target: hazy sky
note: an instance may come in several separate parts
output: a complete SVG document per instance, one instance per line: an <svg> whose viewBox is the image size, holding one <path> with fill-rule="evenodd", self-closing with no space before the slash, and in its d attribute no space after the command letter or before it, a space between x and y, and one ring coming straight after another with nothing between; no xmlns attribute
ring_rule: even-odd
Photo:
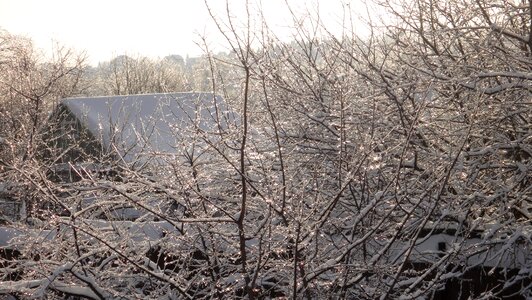
<svg viewBox="0 0 532 300"><path fill-rule="evenodd" d="M204 0L153 0L149 1L123 0L93 0L89 1L63 0L0 0L0 27L13 34L25 35L33 40L36 46L46 51L50 51L56 42L68 47L86 51L92 63L108 60L117 55L123 54L162 57L173 54L196 56L203 52L196 44L199 40L199 34L207 34L209 43L217 51L223 50L223 41L216 31L205 6ZM317 3L324 20L332 27L338 26L343 15L342 0L288 0L301 17L305 10L315 11ZM289 28L293 24L284 0L263 0L263 8L269 23L275 26L275 31L284 38L289 37ZM245 0L229 0L233 15L243 22ZM225 0L208 0L209 4L220 15L225 9ZM255 4L259 1L249 0Z"/></svg>

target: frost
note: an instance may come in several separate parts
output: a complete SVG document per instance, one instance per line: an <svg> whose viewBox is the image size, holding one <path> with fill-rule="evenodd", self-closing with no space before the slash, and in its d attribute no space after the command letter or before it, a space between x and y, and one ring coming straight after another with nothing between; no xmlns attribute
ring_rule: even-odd
<svg viewBox="0 0 532 300"><path fill-rule="evenodd" d="M292 27L294 41L278 39L267 19L250 29L233 17L233 5L227 5L226 15L213 17L234 49L229 53L211 54L166 68L143 59L120 58L87 71L94 72L89 78L72 77L86 69L72 70L68 64L32 61L33 52L11 46L1 30L0 34L0 136L10 143L0 143L0 197L26 203L27 218L0 221L0 298L10 293L17 297L128 299L364 299L529 298L532 259L530 171L532 167L531 130L531 63L529 42L530 6L509 1L417 1L379 1L390 18L371 18L384 21L367 38L345 28L339 36L327 29L318 13L304 14L304 20ZM165 90L213 90L208 92L72 98L59 101L60 124L45 117L59 97L77 93L94 94L97 86L100 94ZM249 16L262 16L259 6L249 5ZM85 144L87 135L101 142ZM167 85L169 79L182 81L180 85ZM351 6L344 5L346 17L350 15Z"/></svg>

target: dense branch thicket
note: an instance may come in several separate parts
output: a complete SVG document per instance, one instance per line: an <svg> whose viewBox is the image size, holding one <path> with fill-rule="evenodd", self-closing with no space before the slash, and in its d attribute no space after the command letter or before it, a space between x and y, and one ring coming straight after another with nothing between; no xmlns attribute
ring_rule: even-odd
<svg viewBox="0 0 532 300"><path fill-rule="evenodd" d="M120 57L99 67L106 72L91 77L94 90L79 90L82 72L80 59L71 64L70 51L55 63L43 65L29 60L32 49L28 42L2 32L0 59L2 74L0 179L27 187L16 199L40 203L27 207L29 218L8 224L1 230L15 237L1 259L0 293L50 297L80 296L95 299L120 298L256 298L439 299L444 298L469 299L532 298L531 212L532 120L532 4L528 1L487 0L413 1L378 1L376 5L393 21L366 24L373 30L365 37L356 36L353 28L346 25L342 35L330 33L312 13L302 18L295 13L293 42L283 42L269 29L266 21L253 19L252 5L246 7L247 15L234 18L228 5L227 15L210 15L231 48L230 55L206 54L193 77L183 71L187 66L174 60L170 66L148 60ZM149 160L115 161L120 153L110 149L107 157L92 157L90 164L71 161L65 166L76 179L66 182L50 175L57 167L53 160L38 157L34 143L44 143L36 138L47 123L43 114L51 101L76 93L124 94L188 90L202 88L221 96L241 116L228 122L216 108L217 126L206 130L194 124L174 131L180 142L173 154L154 153Z"/></svg>

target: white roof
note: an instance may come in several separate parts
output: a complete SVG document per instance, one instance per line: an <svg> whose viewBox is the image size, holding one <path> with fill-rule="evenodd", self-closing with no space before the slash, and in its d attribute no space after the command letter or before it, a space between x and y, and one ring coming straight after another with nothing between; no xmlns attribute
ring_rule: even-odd
<svg viewBox="0 0 532 300"><path fill-rule="evenodd" d="M220 128L225 129L239 120L235 113L229 111L222 98L211 93L165 93L163 94L153 94L118 96L79 98L70 98L62 100L61 104L67 107L70 111L101 143L107 150L112 145L118 149L126 160L130 160L140 153L176 153L176 150L186 147L197 134L216 134Z"/></svg>

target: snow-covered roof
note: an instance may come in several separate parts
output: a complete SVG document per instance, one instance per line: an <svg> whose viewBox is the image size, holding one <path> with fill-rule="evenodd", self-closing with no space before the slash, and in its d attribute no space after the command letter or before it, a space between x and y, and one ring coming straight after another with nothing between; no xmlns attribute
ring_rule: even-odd
<svg viewBox="0 0 532 300"><path fill-rule="evenodd" d="M125 159L130 159L141 153L174 153L198 133L204 134L215 133L221 128L227 128L228 124L235 123L237 116L228 109L222 98L211 93L163 93L155 94L78 98L70 98L60 101L101 143L107 150L112 145L122 151Z"/></svg>
<svg viewBox="0 0 532 300"><path fill-rule="evenodd" d="M110 221L102 220L82 219L81 221L92 229L97 230L102 233L109 234L116 234L121 233L121 237L138 243L145 242L149 243L158 241L169 233L177 236L179 232L174 225L166 221L132 222L134 221ZM18 228L14 226L0 226L0 248L7 248L16 249L24 245L24 241L29 238L33 238L50 241L58 237L58 233L71 230L72 229L67 225L60 222L61 226L50 229ZM66 218L61 219L66 220Z"/></svg>

